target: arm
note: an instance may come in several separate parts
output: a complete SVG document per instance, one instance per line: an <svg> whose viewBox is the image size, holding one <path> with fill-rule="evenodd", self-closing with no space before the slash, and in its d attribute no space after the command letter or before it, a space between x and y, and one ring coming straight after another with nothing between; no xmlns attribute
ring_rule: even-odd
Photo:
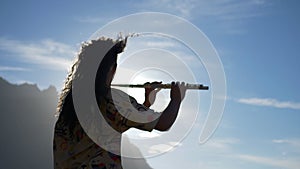
<svg viewBox="0 0 300 169"><path fill-rule="evenodd" d="M150 83L148 82L143 85L149 85L149 87L146 87L145 90L145 100L143 104L145 106L149 108L155 101L156 97L156 94L162 89L157 88L157 85L161 84L163 82L154 82Z"/></svg>
<svg viewBox="0 0 300 169"><path fill-rule="evenodd" d="M179 84L179 83L175 84L174 81L171 85L171 92L170 94L171 100L168 105L164 111L158 114L159 113L154 113L154 111L150 112L146 111L145 105L147 98L147 96L143 106L139 104L138 104L134 98L131 98L135 100L132 102L131 100L131 104L141 113L146 113L145 116L147 116L152 117L150 116L157 117L155 120L148 123L142 123L134 121L127 119L124 124L128 127L133 127L139 129L148 131L152 131L152 129L155 129L161 131L166 131L172 126L175 121L179 111L180 105L185 95L186 87L187 86L183 83Z"/></svg>
<svg viewBox="0 0 300 169"><path fill-rule="evenodd" d="M172 82L170 97L171 97L171 100L166 108L162 113L157 124L156 123L155 129L159 130L160 131L167 131L172 126L175 121L177 117L180 106L181 103L185 95L186 90L186 86L184 83L180 83L182 84Z"/></svg>

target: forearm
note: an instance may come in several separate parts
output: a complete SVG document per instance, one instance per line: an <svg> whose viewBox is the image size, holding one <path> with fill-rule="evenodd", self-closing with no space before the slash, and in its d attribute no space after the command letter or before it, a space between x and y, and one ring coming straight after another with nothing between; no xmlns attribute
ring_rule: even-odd
<svg viewBox="0 0 300 169"><path fill-rule="evenodd" d="M172 126L175 121L177 117L181 102L181 101L176 99L174 100L175 99L171 100L166 108L162 113L157 124L155 128L156 129L160 131L166 131Z"/></svg>
<svg viewBox="0 0 300 169"><path fill-rule="evenodd" d="M153 98L152 96L152 101L150 101L150 91L146 91L148 90L146 88L145 95L145 100L143 104L145 106L149 108L153 103L155 99L155 97Z"/></svg>
<svg viewBox="0 0 300 169"><path fill-rule="evenodd" d="M146 98L143 104L145 106L149 108L151 105L150 101L147 99Z"/></svg>

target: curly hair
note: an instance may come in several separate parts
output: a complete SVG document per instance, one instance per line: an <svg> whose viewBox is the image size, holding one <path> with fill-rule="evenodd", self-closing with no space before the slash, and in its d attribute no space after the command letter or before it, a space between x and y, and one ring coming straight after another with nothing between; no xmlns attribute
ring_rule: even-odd
<svg viewBox="0 0 300 169"><path fill-rule="evenodd" d="M72 66L70 71L66 78L64 86L60 95L56 113L55 115L60 117L70 127L74 126L74 122L77 118L74 108L72 97L72 83L78 70L78 67L85 64L85 61L88 60L88 57L93 57L89 55L97 55L97 51L101 50L105 46L110 46L109 50L104 57L99 65L98 70L96 76L95 84L101 86L102 91L95 91L101 94L105 94L106 91L105 86L105 82L107 78L107 75L111 67L112 66L116 66L117 59L117 55L122 52L126 45L127 41L127 37L124 38L120 37L116 40L102 37L101 38L87 42L83 43L75 61Z"/></svg>

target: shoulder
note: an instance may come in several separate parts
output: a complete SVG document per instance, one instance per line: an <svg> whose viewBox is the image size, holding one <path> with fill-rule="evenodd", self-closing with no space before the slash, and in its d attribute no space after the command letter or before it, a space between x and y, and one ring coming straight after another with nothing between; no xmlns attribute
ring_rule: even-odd
<svg viewBox="0 0 300 169"><path fill-rule="evenodd" d="M133 97L129 95L123 91L122 91L118 89L111 89L111 97L112 101L117 107L122 108L127 108L125 109L129 111L131 108L135 108L131 111L139 110L137 111L144 111L149 110L149 108L137 102L137 100Z"/></svg>
<svg viewBox="0 0 300 169"><path fill-rule="evenodd" d="M112 88L111 89L110 98L114 100L117 100L122 99L120 100L125 100L129 99L129 100L131 103L136 102L137 102L135 98L129 95L123 91L118 89Z"/></svg>

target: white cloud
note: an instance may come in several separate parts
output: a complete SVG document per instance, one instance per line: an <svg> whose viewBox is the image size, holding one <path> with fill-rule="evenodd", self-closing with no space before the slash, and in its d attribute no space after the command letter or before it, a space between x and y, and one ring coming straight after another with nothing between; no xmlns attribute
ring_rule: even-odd
<svg viewBox="0 0 300 169"><path fill-rule="evenodd" d="M159 144L151 146L149 150L147 151L152 154L161 153L168 152L174 150L175 147L183 145L179 142L170 142L166 144Z"/></svg>
<svg viewBox="0 0 300 169"><path fill-rule="evenodd" d="M242 99L238 99L237 102L245 104L253 105L258 106L265 106L279 108L284 108L295 109L300 110L300 103L288 101L279 101L275 99L269 98L240 98Z"/></svg>
<svg viewBox="0 0 300 169"><path fill-rule="evenodd" d="M165 144L159 144L157 145L151 146L149 150L147 151L151 154L154 154L166 152L172 149L173 147L169 145Z"/></svg>
<svg viewBox="0 0 300 169"><path fill-rule="evenodd" d="M173 47L177 44L170 42L166 42L162 41L158 42L160 41L151 41L153 42L149 41L151 42L146 42L146 46L149 47L151 47L156 48L154 47L158 48L162 48Z"/></svg>
<svg viewBox="0 0 300 169"><path fill-rule="evenodd" d="M220 150L226 150L226 151L231 149L232 145L237 144L241 141L240 140L236 138L220 138L216 139L211 139L204 144L203 147L211 149Z"/></svg>
<svg viewBox="0 0 300 169"><path fill-rule="evenodd" d="M151 1L144 1L144 3L137 3L136 7L140 9L140 11L160 11L176 15L185 18L189 20L195 21L199 24L210 29L217 29L217 31L221 31L228 34L243 34L247 31L246 26L244 29L243 26L249 19L255 18L263 16L267 13L267 8L273 1L257 0L249 0L245 1L235 0L209 0L211 1L203 0L153 0Z"/></svg>
<svg viewBox="0 0 300 169"><path fill-rule="evenodd" d="M285 143L295 146L300 147L300 139L275 139L271 141L274 143Z"/></svg>
<svg viewBox="0 0 300 169"><path fill-rule="evenodd" d="M257 164L269 166L276 167L284 169L298 169L300 165L300 157L296 154L287 157L286 154L288 152L284 152L282 153L284 157L285 158L274 156L263 156L247 154L237 154L232 156L233 158L237 158L245 161L252 162ZM299 150L300 146L300 139L275 139L271 141L276 144L283 144L287 145L288 147L284 146L286 147L283 149L290 151L290 150L294 150L296 152Z"/></svg>
<svg viewBox="0 0 300 169"><path fill-rule="evenodd" d="M9 53L13 54L12 57L16 57L26 63L31 63L35 64L40 65L49 69L62 70L67 70L71 64L71 60L75 54L74 49L70 46L66 44L47 39L40 42L28 42L8 39L4 38L0 38L0 49Z"/></svg>
<svg viewBox="0 0 300 169"><path fill-rule="evenodd" d="M190 17L194 7L196 6L196 2L198 1L190 0L154 0L152 1L145 1L147 2L137 4L138 7L144 9L144 8L148 9L148 7L151 7L162 11L178 13L177 14L184 17Z"/></svg>
<svg viewBox="0 0 300 169"><path fill-rule="evenodd" d="M288 150L290 150L295 151L295 150L300 153L300 139L276 139L272 140L273 143L280 144L284 144L288 146Z"/></svg>
<svg viewBox="0 0 300 169"><path fill-rule="evenodd" d="M260 15L255 9L261 6L266 5L267 2L263 0L237 1L239 0L214 0L210 1L200 0L156 0L152 1L148 1L143 4L138 4L138 7L147 8L151 7L159 10L173 13L186 18L197 17L216 17L216 19L225 20L233 20L249 18L254 17Z"/></svg>
<svg viewBox="0 0 300 169"><path fill-rule="evenodd" d="M169 142L170 145L175 146L182 146L182 143L178 142Z"/></svg>
<svg viewBox="0 0 300 169"><path fill-rule="evenodd" d="M19 67L4 66L0 66L0 71L29 71L30 69Z"/></svg>
<svg viewBox="0 0 300 169"><path fill-rule="evenodd" d="M281 159L266 157L252 155L242 154L241 155L237 155L236 157L243 160L252 162L269 166L278 167L285 169L298 169L300 165L300 159L298 158Z"/></svg>
<svg viewBox="0 0 300 169"><path fill-rule="evenodd" d="M252 167L253 166L257 166L262 167L267 166L276 168L289 169L298 169L300 165L300 157L294 154L289 156L282 157L274 155L266 156L257 155L249 154L241 154L239 150L234 147L242 142L236 138L219 138L213 139L213 138L204 144L200 146L202 154L205 154L206 157L212 158L216 160L224 160L224 165L229 160L230 162L235 161L239 161L239 163L228 163L233 165L228 168L243 168L243 166L249 166L250 163ZM299 139L276 139L271 142L278 144L282 144L284 143L292 146L289 148L299 149ZM219 166L217 162L210 163L210 161L201 161L200 165L203 168L224 168L224 166Z"/></svg>

